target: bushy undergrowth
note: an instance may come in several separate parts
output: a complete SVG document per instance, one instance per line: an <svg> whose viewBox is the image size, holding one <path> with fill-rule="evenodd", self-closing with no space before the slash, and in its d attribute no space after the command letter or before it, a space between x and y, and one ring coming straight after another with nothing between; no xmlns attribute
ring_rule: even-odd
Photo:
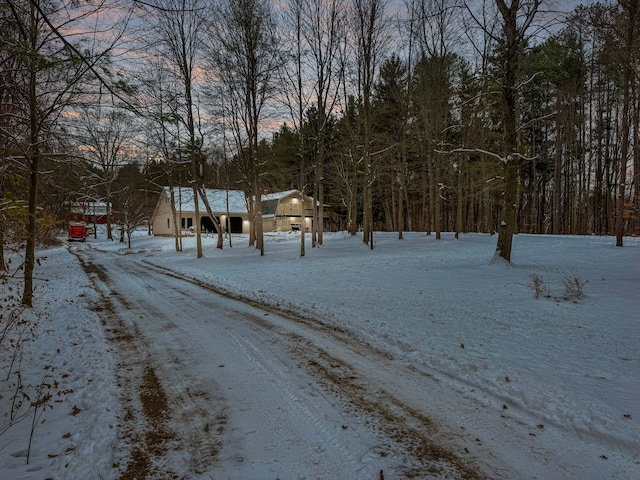
<svg viewBox="0 0 640 480"><path fill-rule="evenodd" d="M69 227L67 222L56 217L50 213L44 211L39 214L37 221L36 243L38 247L43 248L54 246L60 244L60 237L66 234L66 229ZM27 235L27 218L24 213L24 209L17 209L10 215L6 215L7 211L3 211L6 217L2 226L3 232L4 246L6 250L22 250L26 241Z"/></svg>
<svg viewBox="0 0 640 480"><path fill-rule="evenodd" d="M39 363L31 348L38 332L38 327L45 315L46 309L28 308L21 304L20 280L5 275L0 286L0 301L2 305L0 312L0 436L18 424L29 422L24 439L27 450L27 463L29 463L31 446L35 430L41 420L43 412L54 407L53 399L57 392L58 383L54 378L53 366Z"/></svg>

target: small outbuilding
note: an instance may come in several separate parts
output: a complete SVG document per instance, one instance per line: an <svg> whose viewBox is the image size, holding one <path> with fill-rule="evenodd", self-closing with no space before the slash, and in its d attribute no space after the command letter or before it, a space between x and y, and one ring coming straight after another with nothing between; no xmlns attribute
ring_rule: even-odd
<svg viewBox="0 0 640 480"><path fill-rule="evenodd" d="M87 224L106 224L108 214L113 215L112 205L105 202L91 201L86 201L82 202L75 202L70 205L69 221L80 222L84 222Z"/></svg>

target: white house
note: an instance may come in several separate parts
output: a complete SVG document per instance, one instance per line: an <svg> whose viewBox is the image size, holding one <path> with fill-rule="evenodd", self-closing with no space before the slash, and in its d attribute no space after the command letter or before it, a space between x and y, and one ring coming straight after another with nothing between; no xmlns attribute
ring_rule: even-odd
<svg viewBox="0 0 640 480"><path fill-rule="evenodd" d="M312 215L313 199L300 193L297 189L288 191L268 194L262 196L262 215L264 231L284 231L299 230L304 227L308 231L312 228ZM234 233L249 233L250 225L246 197L242 191L234 190L206 189L205 193L213 213L225 230ZM171 206L171 195L169 187L164 187L158 199L152 218L153 234L159 236L174 236L173 216ZM195 228L196 220L193 189L188 187L174 187L174 202L177 213L178 226L182 229L190 229ZM207 212L203 201L199 197L199 219L202 231L215 232L214 224Z"/></svg>

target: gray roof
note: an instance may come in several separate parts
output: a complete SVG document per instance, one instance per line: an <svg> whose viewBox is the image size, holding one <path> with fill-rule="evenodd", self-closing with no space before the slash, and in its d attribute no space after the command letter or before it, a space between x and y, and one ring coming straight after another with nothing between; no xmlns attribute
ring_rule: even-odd
<svg viewBox="0 0 640 480"><path fill-rule="evenodd" d="M228 190L228 210L227 207L227 190L217 189L205 189L205 194L213 212L220 214L226 214L227 210L232 214L247 214L248 212L244 193L239 190ZM191 212L195 211L193 188L187 187L174 187L174 196L176 209L186 212ZM199 209L202 213L206 211L205 206L199 195ZM164 191L166 198L170 200L170 192L169 187L165 186Z"/></svg>
<svg viewBox="0 0 640 480"><path fill-rule="evenodd" d="M294 189L286 191L272 193L263 195L262 197L262 201L279 200L288 196L295 193L299 193L299 191Z"/></svg>
<svg viewBox="0 0 640 480"><path fill-rule="evenodd" d="M195 212L193 189L190 187L174 187L174 194L176 209L185 212ZM205 189L206 196L213 212L221 215L227 213L227 190L219 189ZM246 198L244 192L240 190L228 190L229 213L232 215L248 214ZM301 193L294 189L281 192L266 194L262 196L262 201L266 203L266 210L269 210L268 203L273 203L273 212L263 211L263 216L275 213L275 208L279 200L291 195ZM206 212L205 206L200 197L199 202L199 208L200 212ZM166 198L170 200L170 191L168 186L163 187ZM309 197L313 201L313 197Z"/></svg>

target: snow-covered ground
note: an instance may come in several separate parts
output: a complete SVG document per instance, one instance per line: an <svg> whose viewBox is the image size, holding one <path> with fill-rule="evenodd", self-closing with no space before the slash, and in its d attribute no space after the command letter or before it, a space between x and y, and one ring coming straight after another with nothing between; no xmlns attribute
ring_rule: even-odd
<svg viewBox="0 0 640 480"><path fill-rule="evenodd" d="M359 238L339 233L325 235L325 244L300 258L298 234L271 234L266 237L266 256L260 257L243 236L233 236L233 248L215 249L215 238L204 238L205 258L195 259L193 238L185 239L185 252L175 253L173 239L136 235L130 251L119 243L90 239L88 244L108 254L127 254L131 262L145 262L171 270L180 276L194 278L227 292L298 313L344 329L413 368L428 373L450 387L451 394L483 404L482 419L467 428L508 452L528 441L533 454L521 459L547 463L545 472L557 472L557 478L640 478L640 238L625 238L625 248L616 248L611 237L517 235L514 240L513 265L492 261L496 237L480 234L461 235L460 240L446 233L440 241L420 233L408 233L400 242L395 233L376 234L376 250L370 251ZM64 472L100 472L95 478L117 478L118 468L112 461L118 438L119 389L114 379L114 359L97 313L90 308L98 297L76 259L66 245L38 253L36 307L25 315L40 320L36 335L21 363L22 382L35 387L44 379L54 386L53 408L38 414L29 465L26 458L32 416L0 433L0 479L80 478ZM522 424L530 439L496 438L487 419L494 413L496 425L506 422ZM453 427L458 414L473 424L473 412L447 412L447 405L441 405L442 419ZM518 477L536 478L538 467L519 464ZM16 280L12 279L0 287L4 298L20 289ZM0 406L7 422L9 391L3 391ZM534 281L549 289L534 299ZM566 284L583 289L583 297L566 290ZM516 478L507 471L502 478ZM492 458L482 460L491 467Z"/></svg>

